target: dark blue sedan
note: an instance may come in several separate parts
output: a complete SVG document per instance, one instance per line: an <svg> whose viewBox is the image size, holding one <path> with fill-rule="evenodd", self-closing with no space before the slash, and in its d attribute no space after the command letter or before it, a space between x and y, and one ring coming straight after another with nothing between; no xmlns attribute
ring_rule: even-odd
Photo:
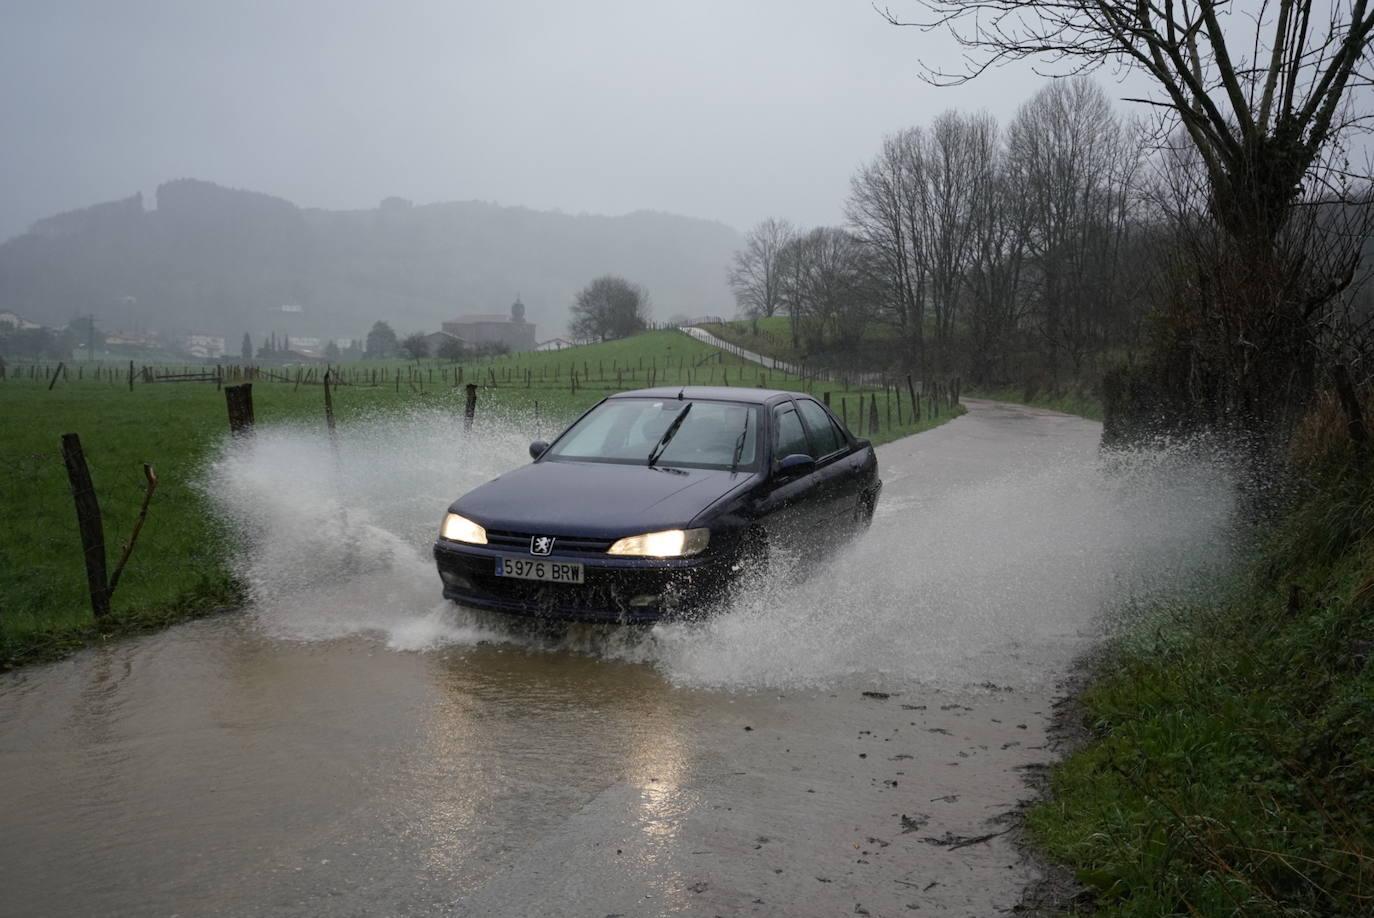
<svg viewBox="0 0 1374 918"><path fill-rule="evenodd" d="M691 387L646 389L609 396L590 409L551 443L531 443L533 462L474 489L450 505L434 550L445 597L465 605L523 615L585 621L648 622L697 615L725 597L732 585L762 569L769 555L783 549L809 559L864 529L872 518L881 487L874 450L868 440L853 436L824 405L804 393L760 389Z"/></svg>

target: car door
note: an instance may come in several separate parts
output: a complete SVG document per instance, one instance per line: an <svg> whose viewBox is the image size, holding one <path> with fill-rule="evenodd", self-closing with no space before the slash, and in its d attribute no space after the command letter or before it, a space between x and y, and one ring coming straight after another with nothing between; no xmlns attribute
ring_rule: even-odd
<svg viewBox="0 0 1374 918"><path fill-rule="evenodd" d="M789 400L771 408L770 446L766 474L768 475L760 508L760 520L768 534L770 551L776 554L810 555L818 546L819 531L828 515L814 499L817 480L814 469L789 472L779 468L782 459L797 454L811 456L811 445L801 418L793 404Z"/></svg>
<svg viewBox="0 0 1374 918"><path fill-rule="evenodd" d="M817 503L822 525L832 534L849 532L855 526L862 487L862 455L852 449L850 440L838 423L821 404L810 398L796 398L796 404L816 460L812 499Z"/></svg>

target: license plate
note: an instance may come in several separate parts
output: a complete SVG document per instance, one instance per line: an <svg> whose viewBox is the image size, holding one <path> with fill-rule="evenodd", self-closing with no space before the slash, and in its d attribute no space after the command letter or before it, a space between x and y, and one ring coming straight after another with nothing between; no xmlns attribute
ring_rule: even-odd
<svg viewBox="0 0 1374 918"><path fill-rule="evenodd" d="M521 579L573 584L583 584L583 567L582 563L562 562L506 557L502 557L495 560L495 572L497 576L509 577Z"/></svg>

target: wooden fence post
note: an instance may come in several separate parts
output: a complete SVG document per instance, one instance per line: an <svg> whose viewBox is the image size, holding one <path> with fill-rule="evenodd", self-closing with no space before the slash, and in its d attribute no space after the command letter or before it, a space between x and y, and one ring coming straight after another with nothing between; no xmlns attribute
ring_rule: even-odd
<svg viewBox="0 0 1374 918"><path fill-rule="evenodd" d="M477 385L469 382L466 386L464 420L464 431L466 432L471 430L474 421L477 397Z"/></svg>
<svg viewBox="0 0 1374 918"><path fill-rule="evenodd" d="M230 430L233 435L240 435L251 433L255 421L252 397L252 383L244 383L237 386L229 386L224 388L229 419Z"/></svg>
<svg viewBox="0 0 1374 918"><path fill-rule="evenodd" d="M98 618L108 613L110 609L106 570L106 560L101 516L96 496L78 434L72 433L61 436L64 462L66 466L75 504L83 551L93 615Z"/></svg>
<svg viewBox="0 0 1374 918"><path fill-rule="evenodd" d="M327 427L331 440L334 440L336 433L336 426L333 408L331 390L331 369L327 369L323 378L324 398L325 412Z"/></svg>

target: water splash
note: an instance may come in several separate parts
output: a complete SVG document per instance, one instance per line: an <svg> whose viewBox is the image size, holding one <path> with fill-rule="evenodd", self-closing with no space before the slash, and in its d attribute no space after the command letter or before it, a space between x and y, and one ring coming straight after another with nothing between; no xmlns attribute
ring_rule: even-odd
<svg viewBox="0 0 1374 918"><path fill-rule="evenodd" d="M1181 469L1169 456L1135 457L1129 472L1110 469L1090 454L1010 474L921 501L885 500L869 533L798 585L786 578L765 585L740 608L700 629L662 629L656 662L675 679L696 684L795 687L865 674L874 684L912 679L947 686L993 683L1002 686L1032 686L1055 680L1086 645L1120 624L1110 616L1140 597L1194 591L1228 566L1232 497L1224 466L1190 465Z"/></svg>
<svg viewBox="0 0 1374 918"><path fill-rule="evenodd" d="M315 429L264 426L251 439L229 442L207 468L202 487L238 536L234 572L249 588L252 612L263 632L280 640L326 640L359 634L377 635L392 649L417 651L482 642L508 642L532 649L582 653L619 661L653 665L673 683L722 688L798 688L858 679L878 684L911 680L944 685L1035 685L1060 673L1069 659L1110 625L1101 610L1131 597L1195 585L1225 565L1233 500L1225 462L1181 450L1099 457L1091 448L1042 453L997 475L929 494L889 485L870 532L822 565L776 565L770 575L707 622L635 629L577 626L548 631L444 602L429 551L444 508L458 494L527 461L526 445L537 433L525 417L489 421L469 437L449 413L433 411L364 422L341 429L336 449Z"/></svg>
<svg viewBox="0 0 1374 918"><path fill-rule="evenodd" d="M438 578L429 551L448 503L461 493L518 464L527 441L510 424L484 430L481 437L465 437L459 422L448 412L424 411L341 427L336 447L314 427L260 427L251 438L226 441L203 475L200 487L233 530L238 546L231 563L235 574L247 587L252 613L265 633L282 639L321 640L363 633L381 634L394 649L419 650L494 637L479 620L450 614L451 605L441 599Z"/></svg>

